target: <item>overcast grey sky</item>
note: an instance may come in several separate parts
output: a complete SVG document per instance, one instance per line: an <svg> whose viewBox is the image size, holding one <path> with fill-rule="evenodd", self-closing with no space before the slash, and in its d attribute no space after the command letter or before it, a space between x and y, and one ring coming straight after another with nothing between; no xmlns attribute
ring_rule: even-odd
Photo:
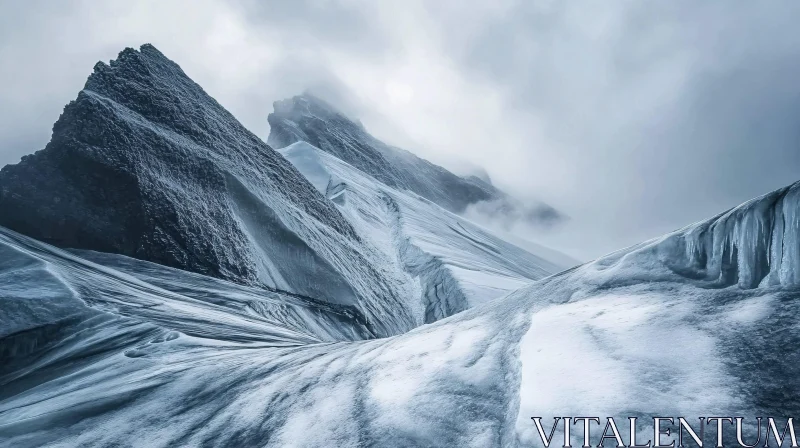
<svg viewBox="0 0 800 448"><path fill-rule="evenodd" d="M266 140L271 102L310 89L354 115L378 137L452 168L464 166L461 161L484 167L498 185L519 196L543 199L572 218L566 227L535 239L585 260L705 218L800 177L800 2L707 1L403 0L233 1L185 0L107 2L0 0L0 164L16 162L21 155L43 148L64 105L76 96L96 61L113 59L122 48L150 42L171 58L254 132Z"/></svg>

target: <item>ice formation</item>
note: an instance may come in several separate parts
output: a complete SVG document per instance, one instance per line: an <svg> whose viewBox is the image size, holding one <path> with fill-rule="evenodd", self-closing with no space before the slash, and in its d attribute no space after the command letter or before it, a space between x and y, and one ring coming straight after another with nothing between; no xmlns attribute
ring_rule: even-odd
<svg viewBox="0 0 800 448"><path fill-rule="evenodd" d="M127 50L111 66L99 66L76 102L67 107L47 148L0 172L0 294L0 447L148 446L383 447L524 447L541 445L530 417L578 416L685 416L738 415L792 417L800 413L800 376L798 280L799 183L755 199L718 216L565 271L545 253L527 252L407 187L388 183L312 142L293 142L278 154L250 134L155 49L147 45L139 52Z"/></svg>

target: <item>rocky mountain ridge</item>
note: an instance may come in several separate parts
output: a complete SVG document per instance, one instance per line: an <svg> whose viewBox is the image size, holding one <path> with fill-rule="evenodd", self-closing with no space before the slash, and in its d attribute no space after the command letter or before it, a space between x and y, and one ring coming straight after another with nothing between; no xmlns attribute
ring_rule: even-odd
<svg viewBox="0 0 800 448"><path fill-rule="evenodd" d="M305 93L294 97L275 102L273 112L269 114L270 134L267 141L272 146L279 149L299 141L305 141L372 176L388 186L411 191L455 213L463 213L469 206L479 206L476 211L488 213L508 221L518 221L541 227L556 225L567 218L554 208L542 202L525 203L512 197L497 188L490 182L477 176L461 177L410 152L384 143L369 134L360 122L351 119L331 105L311 94Z"/></svg>

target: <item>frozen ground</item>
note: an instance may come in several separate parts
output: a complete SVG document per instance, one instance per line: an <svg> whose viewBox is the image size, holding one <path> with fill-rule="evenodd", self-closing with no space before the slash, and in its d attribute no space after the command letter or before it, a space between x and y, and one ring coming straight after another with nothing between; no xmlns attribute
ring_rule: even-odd
<svg viewBox="0 0 800 448"><path fill-rule="evenodd" d="M418 280L425 309L425 322L431 322L498 297L570 266L558 264L561 260L543 247L538 252L525 250L502 239L491 232L453 213L410 191L389 187L347 163L305 142L297 142L280 151L317 189L331 200L354 227L360 236L382 250L386 257L384 265L396 267Z"/></svg>
<svg viewBox="0 0 800 448"><path fill-rule="evenodd" d="M208 281L176 271L167 276L159 267L90 256L120 269L105 268L4 230L2 278L5 322L19 322L28 330L5 332L1 383L0 444L7 446L211 445L278 446L531 446L537 441L530 416L580 415L619 416L662 414L672 416L795 416L800 410L800 373L797 287L791 255L797 244L796 196L800 184L749 203L727 214L539 281L501 298L399 336L374 340L348 341L358 334L358 324L332 311L298 301L295 312L318 311L347 332L308 326L305 317L286 321L242 309L246 300L270 301L248 289L226 292L225 282L213 280L220 295L192 291L194 281L205 292ZM772 225L757 227L772 245L749 250L769 250L769 269L758 275L786 279L779 283L740 284L753 270L740 263L725 283L713 282L715 265L731 265L709 257L692 272L674 269L682 263L673 248L700 229L743 231L753 222L771 219Z"/></svg>
<svg viewBox="0 0 800 448"><path fill-rule="evenodd" d="M77 100L66 107L46 148L0 171L0 248L0 447L79 446L453 447L532 446L538 440L530 417L577 416L771 416L783 418L800 414L800 333L797 322L800 279L800 183L768 194L711 219L556 274L563 266L552 252L533 246L527 251L416 194L398 178L391 186L308 144L297 141L278 154L254 136L153 46L126 50L108 65L99 63ZM446 175L419 191L454 205L472 199L432 190ZM340 133L350 152L361 141Z"/></svg>

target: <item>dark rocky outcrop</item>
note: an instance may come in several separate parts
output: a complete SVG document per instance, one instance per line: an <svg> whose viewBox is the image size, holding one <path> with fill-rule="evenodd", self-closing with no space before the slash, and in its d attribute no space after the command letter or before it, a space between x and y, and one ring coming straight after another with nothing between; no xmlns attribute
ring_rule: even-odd
<svg viewBox="0 0 800 448"><path fill-rule="evenodd" d="M56 246L115 253L244 284L263 285L348 306L369 298L373 311L396 306L396 296L386 280L365 258L362 242L342 215L287 161L248 130L176 65L151 45L143 45L139 51L127 48L111 64L98 63L76 100L67 105L53 128L52 139L44 149L0 170L0 225ZM402 310L395 314L397 328L409 328Z"/></svg>

